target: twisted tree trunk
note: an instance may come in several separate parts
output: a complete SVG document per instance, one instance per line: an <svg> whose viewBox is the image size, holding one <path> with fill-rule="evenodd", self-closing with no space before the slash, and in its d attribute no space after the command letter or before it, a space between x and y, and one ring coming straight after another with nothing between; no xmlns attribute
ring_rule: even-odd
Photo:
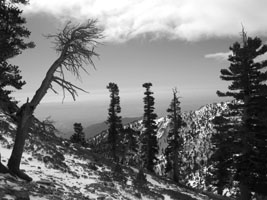
<svg viewBox="0 0 267 200"><path fill-rule="evenodd" d="M18 124L15 141L11 156L8 162L8 167L11 172L21 178L27 181L32 181L32 178L27 175L21 171L20 170L20 164L24 147L26 137L27 137L28 130L32 120L33 109L30 105L29 103L25 103L20 109L17 115Z"/></svg>
<svg viewBox="0 0 267 200"><path fill-rule="evenodd" d="M59 67L61 62L64 60L62 54L52 65L49 69L41 85L30 102L25 103L19 110L17 113L17 128L15 141L11 156L8 162L8 167L10 170L12 172L20 178L21 178L27 181L32 181L32 178L30 177L20 170L20 166L22 155L24 148L26 138L28 133L29 127L31 124L33 116L33 113L37 106L45 95L51 84L53 80L53 75L58 67Z"/></svg>

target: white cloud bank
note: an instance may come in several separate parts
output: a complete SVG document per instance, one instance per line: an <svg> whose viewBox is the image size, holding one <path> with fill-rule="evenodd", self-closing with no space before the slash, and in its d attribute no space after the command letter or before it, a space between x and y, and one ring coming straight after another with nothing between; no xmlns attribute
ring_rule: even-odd
<svg viewBox="0 0 267 200"><path fill-rule="evenodd" d="M88 18L97 18L105 29L106 39L114 42L125 41L139 36L149 34L154 38L163 37L170 39L182 39L190 41L213 37L225 37L238 35L241 30L241 22L245 27L247 32L251 35L262 35L267 33L267 27L266 23L267 17L267 5L266 0L172 0L67 0L30 0L30 5L25 6L25 13L32 14L47 13L55 16L59 19L65 19L70 18L80 20L84 20Z"/></svg>

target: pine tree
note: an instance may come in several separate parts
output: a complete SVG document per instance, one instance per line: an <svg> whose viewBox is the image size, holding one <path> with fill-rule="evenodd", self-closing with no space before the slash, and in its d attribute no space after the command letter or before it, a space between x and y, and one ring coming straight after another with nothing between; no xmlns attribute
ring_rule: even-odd
<svg viewBox="0 0 267 200"><path fill-rule="evenodd" d="M16 3L5 0L0 0L0 25L1 23L0 30L0 57L1 61L9 59L22 53L22 50L24 50L28 48L33 48L35 43L31 42L25 42L24 39L29 37L30 35L30 31L24 26L26 23L26 19L21 16L22 12L17 6L17 4L18 3L27 3L24 1L16 1Z"/></svg>
<svg viewBox="0 0 267 200"><path fill-rule="evenodd" d="M121 138L120 134L122 129L121 117L117 115L121 112L120 102L119 91L117 84L113 83L109 83L109 85L107 87L108 91L109 89L111 101L110 102L110 106L108 110L108 117L107 122L109 126L108 131L108 142L111 147L111 155L115 162L116 161L117 163L118 159L118 151L121 150L117 147L121 145Z"/></svg>
<svg viewBox="0 0 267 200"><path fill-rule="evenodd" d="M73 125L75 133L70 137L70 141L73 143L77 143L82 145L85 146L86 144L85 135L83 131L83 128L81 123L74 123L74 125Z"/></svg>
<svg viewBox="0 0 267 200"><path fill-rule="evenodd" d="M221 80L230 81L233 83L228 87L230 91L224 93L219 91L216 93L220 96L233 97L238 103L229 105L233 117L238 117L240 114L240 122L236 124L233 130L229 130L230 134L226 136L233 142L230 142L229 147L233 149L233 167L236 169L235 180L239 181L240 189L240 199L245 200L249 200L251 197L251 192L253 191L260 194L266 194L265 190L260 188L267 188L267 122L267 87L266 83L267 79L267 73L266 71L267 61L256 61L255 59L267 52L267 45L263 44L261 40L257 37L253 38L247 37L247 36L243 29L242 34L242 43L235 42L230 48L233 54L229 56L230 65L229 69L221 69Z"/></svg>
<svg viewBox="0 0 267 200"><path fill-rule="evenodd" d="M5 88L8 87L12 87L16 89L21 89L25 83L20 75L20 71L17 66L8 63L8 59L10 59L22 53L22 50L29 48L34 48L34 42L25 42L24 39L29 37L30 31L24 27L26 20L21 16L22 12L16 5L18 3L26 3L26 1L19 0L10 2L5 0L0 0L0 101L5 104L9 112L15 112L17 109L16 105L17 101L12 101L10 95L12 91Z"/></svg>
<svg viewBox="0 0 267 200"><path fill-rule="evenodd" d="M12 87L16 89L22 89L22 87L25 83L25 81L22 81L22 76L20 75L20 71L17 66L9 64L5 61L2 61L0 64L0 102L2 102L10 113L12 113L16 111L17 110L17 106L16 105L17 101L13 99L10 95L13 92L10 90L5 88L8 87Z"/></svg>
<svg viewBox="0 0 267 200"><path fill-rule="evenodd" d="M143 162L143 167L147 169L148 171L153 172L154 172L154 167L157 162L158 146L156 133L157 135L157 127L155 119L156 120L157 116L154 112L154 97L152 96L153 92L151 92L150 87L153 85L150 83L144 83L143 86L146 90L144 93L145 94L144 101L144 111L143 122L144 130L141 134L141 158Z"/></svg>
<svg viewBox="0 0 267 200"><path fill-rule="evenodd" d="M179 97L177 97L177 91L175 88L173 91L173 98L171 102L170 106L167 110L168 114L168 118L170 119L170 128L167 140L168 145L165 151L165 154L167 162L166 168L166 172L173 171L173 179L176 183L177 182L181 181L182 175L182 167L183 159L182 161L183 142L183 138L180 131L181 127L185 125L185 124L182 119L181 112Z"/></svg>
<svg viewBox="0 0 267 200"><path fill-rule="evenodd" d="M233 175L234 171L236 171L233 167L233 155L235 154L234 143L235 140L233 140L234 136L237 131L238 125L238 121L233 117L234 115L228 110L220 115L221 116L217 116L213 119L213 123L215 132L212 136L211 141L213 145L212 149L214 152L209 160L210 163L212 163L212 167L210 170L211 176L209 182L214 186L216 186L218 194L222 195L225 188L230 187L233 183L230 181L233 179Z"/></svg>

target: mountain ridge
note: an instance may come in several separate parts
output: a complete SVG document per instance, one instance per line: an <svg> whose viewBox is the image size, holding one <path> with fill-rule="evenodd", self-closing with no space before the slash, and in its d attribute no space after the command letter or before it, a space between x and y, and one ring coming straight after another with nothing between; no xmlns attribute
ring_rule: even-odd
<svg viewBox="0 0 267 200"><path fill-rule="evenodd" d="M93 137L98 134L107 129L108 129L108 124L104 121L105 122L101 122L94 124L93 124L84 128L84 131L86 138L90 138ZM123 125L125 125L137 120L141 119L143 117L126 117L121 119Z"/></svg>

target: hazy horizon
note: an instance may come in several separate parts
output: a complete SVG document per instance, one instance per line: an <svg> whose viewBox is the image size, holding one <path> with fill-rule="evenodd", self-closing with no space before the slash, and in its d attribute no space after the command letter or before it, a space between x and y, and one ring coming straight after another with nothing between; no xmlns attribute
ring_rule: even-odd
<svg viewBox="0 0 267 200"><path fill-rule="evenodd" d="M91 125L104 122L108 118L109 96L101 102L93 101L94 100L75 102L64 102L62 105L62 102L45 103L41 103L36 112L36 117L41 120L43 120L49 116L56 123L56 127L63 131L72 130L74 122L82 123L83 127L85 128ZM121 98L121 104L122 111L119 115L124 118L143 117L143 97L141 97L139 101L123 100L125 99ZM219 98L212 100L212 98L207 98L199 99L197 103L191 100L187 103L184 98L180 98L182 111L191 111L199 109L201 107L211 103L221 102L228 99ZM168 97L159 99L155 98L155 112L159 118L167 115L166 111L169 106L172 96L171 89ZM73 115L73 110L76 112ZM154 96L157 97L156 93Z"/></svg>

